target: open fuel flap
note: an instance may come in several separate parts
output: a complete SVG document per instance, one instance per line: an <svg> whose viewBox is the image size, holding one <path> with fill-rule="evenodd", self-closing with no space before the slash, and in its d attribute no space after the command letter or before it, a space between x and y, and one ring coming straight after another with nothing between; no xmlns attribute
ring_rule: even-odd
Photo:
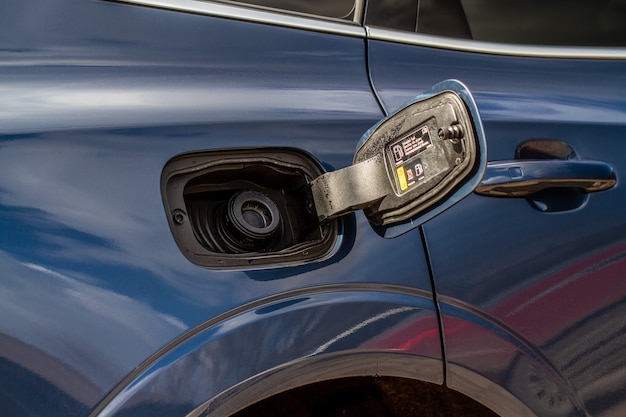
<svg viewBox="0 0 626 417"><path fill-rule="evenodd" d="M458 81L448 80L435 86L371 128L360 140L352 166L326 173L321 164L308 153L293 148L262 148L228 149L188 153L172 158L164 168L161 182L163 198L171 230L180 249L189 260L202 266L219 269L254 269L298 264L326 259L334 254L340 245L342 230L341 216L356 210L363 210L373 228L383 237L395 237L416 227L440 213L470 193L479 185L486 167L486 144L476 105L467 88Z"/></svg>

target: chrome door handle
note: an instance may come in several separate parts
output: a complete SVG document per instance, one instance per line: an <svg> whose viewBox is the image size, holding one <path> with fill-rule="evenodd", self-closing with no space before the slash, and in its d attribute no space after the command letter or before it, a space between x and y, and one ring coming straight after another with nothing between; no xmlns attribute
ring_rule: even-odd
<svg viewBox="0 0 626 417"><path fill-rule="evenodd" d="M485 175L480 185L476 188L475 192L481 195L499 197L526 197L536 192L549 188L577 188L589 192L601 191L613 187L616 183L616 176L613 167L609 164L597 161L575 160L511 160L503 161L489 162Z"/></svg>

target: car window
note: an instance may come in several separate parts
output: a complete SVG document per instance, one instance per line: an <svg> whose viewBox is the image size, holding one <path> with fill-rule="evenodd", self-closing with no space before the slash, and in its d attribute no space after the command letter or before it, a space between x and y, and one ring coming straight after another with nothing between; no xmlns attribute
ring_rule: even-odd
<svg viewBox="0 0 626 417"><path fill-rule="evenodd" d="M365 24L433 35L493 42L520 44L573 46L626 46L626 0L577 0L565 2L557 0L370 0Z"/></svg>
<svg viewBox="0 0 626 417"><path fill-rule="evenodd" d="M309 0L243 0L239 1L227 1L233 3L245 4L264 7L319 16L329 18L351 20L354 14L355 6L355 0L317 0L313 1Z"/></svg>
<svg viewBox="0 0 626 417"><path fill-rule="evenodd" d="M378 26L411 32L416 31L417 7L418 3L417 0L368 0L367 5L367 9L365 23L370 26Z"/></svg>

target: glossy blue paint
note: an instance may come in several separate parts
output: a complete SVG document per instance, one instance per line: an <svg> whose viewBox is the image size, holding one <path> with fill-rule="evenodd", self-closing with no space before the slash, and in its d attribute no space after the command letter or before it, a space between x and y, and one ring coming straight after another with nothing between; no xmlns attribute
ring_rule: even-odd
<svg viewBox="0 0 626 417"><path fill-rule="evenodd" d="M488 140L488 161L512 160L520 143L532 139L554 139L569 143L580 159L606 162L615 169L618 183L614 188L590 195L575 209L552 213L541 212L538 205L524 198L497 198L472 195L424 226L443 322L448 385L483 401L498 410L498 398L476 392L476 380L484 378L514 394L538 415L622 415L626 409L624 396L626 363L620 353L625 350L623 308L626 293L623 260L626 226L623 210L626 199L620 176L626 169L626 61L526 58L463 53L382 42L369 42L371 76L378 93L390 110L440 77L460 78L474 93ZM562 198L557 192L550 198Z"/></svg>
<svg viewBox="0 0 626 417"><path fill-rule="evenodd" d="M257 391L265 394L330 377L384 373L446 384L507 415L623 415L626 409L624 343L626 200L620 176L625 171L626 61L506 57L446 51L156 9L98 0L4 0L0 7L0 411L7 416L164 415L205 412L241 401L251 404ZM295 146L313 154L329 169L350 165L359 136L383 117L376 95L390 111L448 77L462 80L474 94L489 143L489 161L512 159L519 144L528 139L560 139L570 144L581 159L605 161L615 168L618 186L591 196L576 210L545 214L524 199L500 199L471 195L412 234L381 240L359 212L346 222L346 243L334 257L318 264L261 271L210 271L194 266L180 253L170 233L161 200L159 179L165 162L183 152L232 147ZM432 300L430 271L438 288L439 311ZM441 313L445 351L441 350L437 310ZM425 240L431 264L426 263Z"/></svg>
<svg viewBox="0 0 626 417"><path fill-rule="evenodd" d="M497 122L529 122L550 124L554 122L616 124L623 124L623 110L626 103L622 87L626 79L625 60L532 58L460 52L378 41L369 41L368 46L371 57L370 68L376 89L386 107L391 111L443 79L459 79L469 88L476 100L484 126ZM494 149L502 139L490 142L490 157L500 159L500 147L496 147L498 154L493 155ZM511 158L511 149L505 155Z"/></svg>
<svg viewBox="0 0 626 417"><path fill-rule="evenodd" d="M253 391L258 388L248 380L259 375L260 383L264 382L266 372L292 367L297 369L304 363L341 354L347 364L351 358L374 353L384 360L380 364L368 362L347 368L340 365L331 370L312 370L305 375L299 375L298 384L317 382L325 379L345 377L349 372L360 374L366 369L375 374L394 372L384 362L385 355L412 354L414 365L403 373L419 379L442 383L440 356L440 343L435 312L431 310L432 300L427 292L417 292L408 288L385 286L349 285L346 289L330 287L311 288L271 299L261 300L204 325L169 346L135 375L97 415L102 416L147 415L166 416L175 413L181 415L203 411L219 394L228 390L240 390L240 384ZM241 408L240 399L235 397L234 402Z"/></svg>
<svg viewBox="0 0 626 417"><path fill-rule="evenodd" d="M172 341L187 337L196 328L251 302L273 296L272 303L280 302L283 293L326 285L341 285L343 291L368 285L396 285L421 291L420 308L434 319L429 275L420 237L413 233L393 242L378 238L362 215L355 216L351 248L342 248L337 256L318 265L257 272L213 272L194 266L179 252L169 231L161 199L159 181L163 165L175 154L205 149L252 146L296 146L312 153L326 165L338 168L350 164L359 136L383 116L371 92L365 71L364 40L99 1L65 0L54 2L31 0L1 3L2 49L0 53L0 216L0 305L1 401L5 415L86 416L119 383L124 390L126 376ZM204 394L211 395L262 369L251 355L217 359L234 374ZM375 300L378 291L384 299L387 289L372 290L363 304L352 303L350 309L364 308L357 319L366 320L385 310ZM306 318L331 334L335 315ZM272 331L277 335L290 321L277 320ZM230 334L241 339L246 335L244 326L240 334L233 328ZM153 399L142 398L149 413ZM181 378L197 378L197 370ZM436 349L429 355L439 361ZM266 364L276 366L277 357Z"/></svg>

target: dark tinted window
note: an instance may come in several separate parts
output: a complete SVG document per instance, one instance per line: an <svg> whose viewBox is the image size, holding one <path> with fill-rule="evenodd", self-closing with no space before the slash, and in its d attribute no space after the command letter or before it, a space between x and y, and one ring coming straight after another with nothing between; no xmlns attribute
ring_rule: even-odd
<svg viewBox="0 0 626 417"><path fill-rule="evenodd" d="M626 45L626 0L587 0L583 1L543 0L522 1L502 0L461 0L473 39L480 40L502 42L553 45L606 46Z"/></svg>
<svg viewBox="0 0 626 417"><path fill-rule="evenodd" d="M343 19L351 19L354 13L355 0L241 0L234 2L266 7L283 10L314 15L325 17Z"/></svg>
<svg viewBox="0 0 626 417"><path fill-rule="evenodd" d="M598 46L626 46L626 0L524 0L369 0L366 24L380 26L402 30L415 31L400 19L387 16L387 4L402 5L404 12L395 10L392 15L414 16L414 5L419 4L416 31L420 33L493 42L545 45Z"/></svg>
<svg viewBox="0 0 626 417"><path fill-rule="evenodd" d="M471 34L463 7L459 0L419 0L419 9L417 31L421 33L459 38L466 38L471 39Z"/></svg>
<svg viewBox="0 0 626 417"><path fill-rule="evenodd" d="M417 0L368 0L367 9L365 19L366 24L372 26L378 26L412 32L416 30L417 6Z"/></svg>

